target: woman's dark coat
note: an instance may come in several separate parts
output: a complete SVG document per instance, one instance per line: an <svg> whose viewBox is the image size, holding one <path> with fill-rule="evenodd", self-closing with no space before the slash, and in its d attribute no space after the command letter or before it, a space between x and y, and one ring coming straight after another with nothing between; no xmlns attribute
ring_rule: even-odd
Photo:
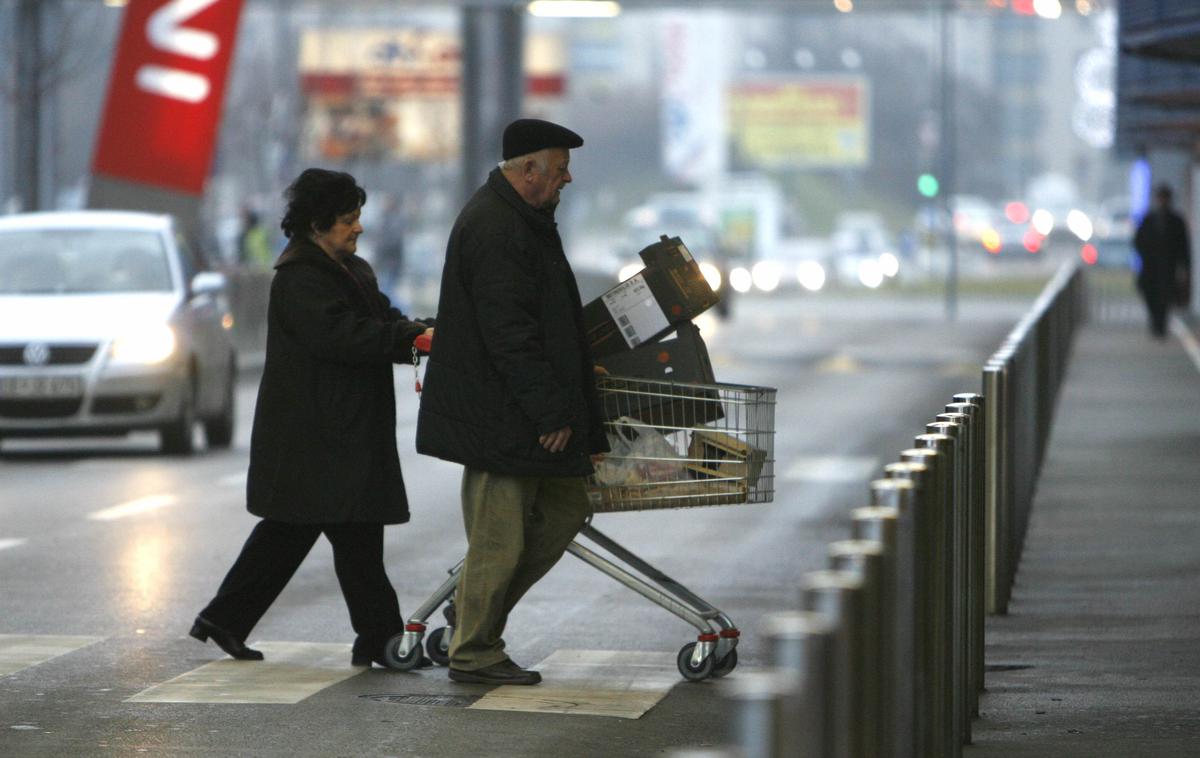
<svg viewBox="0 0 1200 758"><path fill-rule="evenodd" d="M258 516L293 523L404 523L410 518L395 441L395 404L392 363L410 361L413 339L427 327L405 317L379 292L371 267L356 255L344 260L353 277L308 240L292 240L276 263L270 294L265 364L253 424L247 492L248 511Z"/></svg>
<svg viewBox="0 0 1200 758"><path fill-rule="evenodd" d="M601 424L576 281L564 254L553 216L528 206L498 170L493 170L485 185L476 192L459 215L449 239L441 285L436 336L426 372L417 429L417 451L494 473L523 476L583 476L592 472L590 454L608 450ZM540 445L537 437L570 426L573 431L565 451L551 454Z"/></svg>

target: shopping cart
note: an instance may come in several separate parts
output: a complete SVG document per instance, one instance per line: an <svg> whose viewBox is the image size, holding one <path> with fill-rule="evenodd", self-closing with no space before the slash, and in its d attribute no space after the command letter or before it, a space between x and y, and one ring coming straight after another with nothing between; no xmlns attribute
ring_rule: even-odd
<svg viewBox="0 0 1200 758"><path fill-rule="evenodd" d="M699 384L609 376L597 380L611 450L589 480L588 491L596 513L760 503L772 501L774 492L774 413L776 389L723 383ZM699 633L696 641L685 644L677 655L678 670L691 682L726 675L736 667L739 632L730 617L595 528L589 520L578 534L610 554L608 558L574 540L566 551L693 626ZM448 571L448 577L409 620L403 633L391 638L384 655L389 667L408 670L420 664L422 643L430 616L445 602L446 625L432 630L423 647L431 660L447 666L455 618L453 599L462 565L462 560Z"/></svg>

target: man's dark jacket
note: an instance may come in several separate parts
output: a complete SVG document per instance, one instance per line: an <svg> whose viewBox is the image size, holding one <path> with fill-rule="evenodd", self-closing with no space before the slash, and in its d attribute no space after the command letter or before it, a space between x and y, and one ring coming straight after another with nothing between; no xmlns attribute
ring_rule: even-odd
<svg viewBox="0 0 1200 758"><path fill-rule="evenodd" d="M583 323L580 296L551 213L528 206L497 168L463 208L450 234L441 284L436 336L426 371L417 428L417 451L494 473L522 476L582 476L591 473L590 453L607 452ZM570 425L572 435L564 452L550 453L539 444L538 437Z"/></svg>
<svg viewBox="0 0 1200 758"><path fill-rule="evenodd" d="M426 326L407 319L379 292L371 266L355 255L344 260L351 275L308 240L293 240L277 261L270 292L266 357L253 424L247 492L248 511L258 516L293 523L405 523L410 517L396 446L395 407L392 362L409 362L413 340Z"/></svg>
<svg viewBox="0 0 1200 758"><path fill-rule="evenodd" d="M1137 230L1134 242L1141 259L1141 266L1137 281L1139 289L1148 300L1170 301L1175 293L1180 272L1190 272L1191 256L1189 237L1185 221L1180 214L1169 208L1157 207L1147 214Z"/></svg>

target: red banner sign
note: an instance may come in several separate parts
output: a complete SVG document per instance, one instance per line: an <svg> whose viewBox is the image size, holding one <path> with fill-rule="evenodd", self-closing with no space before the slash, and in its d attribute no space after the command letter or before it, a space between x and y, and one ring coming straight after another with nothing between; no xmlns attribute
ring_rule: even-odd
<svg viewBox="0 0 1200 758"><path fill-rule="evenodd" d="M202 194L215 145L228 67L231 60L243 0L131 0L127 5L93 165L94 172L116 179L171 189L190 194Z"/></svg>

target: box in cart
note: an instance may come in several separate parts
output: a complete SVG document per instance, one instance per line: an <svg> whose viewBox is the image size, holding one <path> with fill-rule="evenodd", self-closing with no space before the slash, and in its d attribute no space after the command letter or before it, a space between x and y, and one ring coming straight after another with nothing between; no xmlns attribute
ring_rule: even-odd
<svg viewBox="0 0 1200 758"><path fill-rule="evenodd" d="M675 481L613 486L593 485L587 490L595 512L614 512L739 504L748 502L748 487L746 481L707 481L698 479L690 481Z"/></svg>
<svg viewBox="0 0 1200 758"><path fill-rule="evenodd" d="M635 348L640 345L658 340L679 324L686 323L718 302L719 296L712 290L696 262L680 238L664 236L657 242L638 253L646 265L644 269L584 306L585 327L592 357L596 359Z"/></svg>
<svg viewBox="0 0 1200 758"><path fill-rule="evenodd" d="M690 462L685 465L693 475L701 479L737 479L748 483L751 487L755 485L762 470L766 456L765 452L736 437L716 431L698 429L693 432L688 451Z"/></svg>
<svg viewBox="0 0 1200 758"><path fill-rule="evenodd" d="M706 347L697 327L689 322L677 325L674 335L654 343L640 345L634 349L604 357L598 362L614 376L709 385L715 383L713 371ZM628 416L652 425L673 429L683 429L722 419L724 414L718 393L710 387L685 387L667 397L660 393L630 391L607 393L603 401L603 417L607 421L624 416Z"/></svg>
<svg viewBox="0 0 1200 758"><path fill-rule="evenodd" d="M596 362L614 375L656 380L706 384L714 384L715 378L708 352L698 327L688 321L677 325L674 332L655 342L643 344L630 350L606 356Z"/></svg>

